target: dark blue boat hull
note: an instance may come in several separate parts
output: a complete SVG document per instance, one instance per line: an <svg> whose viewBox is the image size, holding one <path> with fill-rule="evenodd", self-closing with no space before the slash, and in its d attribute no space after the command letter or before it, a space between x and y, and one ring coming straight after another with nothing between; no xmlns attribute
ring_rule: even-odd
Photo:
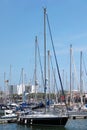
<svg viewBox="0 0 87 130"><path fill-rule="evenodd" d="M20 124L33 125L41 125L54 126L65 126L68 120L68 117L49 117L51 118L47 117L49 118L20 118L19 124L20 122Z"/></svg>

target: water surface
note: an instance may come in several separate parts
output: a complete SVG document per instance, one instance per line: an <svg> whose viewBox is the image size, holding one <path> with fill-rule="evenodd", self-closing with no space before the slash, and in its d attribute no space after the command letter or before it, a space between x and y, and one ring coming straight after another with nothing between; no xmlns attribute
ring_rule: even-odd
<svg viewBox="0 0 87 130"><path fill-rule="evenodd" d="M19 125L15 123L7 124L0 124L0 130L87 130L87 119L77 119L75 120L69 120L66 125L65 127L59 127L55 126L57 127L51 126L53 127L49 126L51 127L47 126L31 126L23 125Z"/></svg>

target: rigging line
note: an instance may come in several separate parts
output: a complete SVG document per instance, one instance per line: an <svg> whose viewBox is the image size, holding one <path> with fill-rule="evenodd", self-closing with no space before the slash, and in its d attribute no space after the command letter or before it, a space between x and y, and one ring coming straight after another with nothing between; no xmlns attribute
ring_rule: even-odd
<svg viewBox="0 0 87 130"><path fill-rule="evenodd" d="M72 50L72 60L74 68L75 76L76 81L77 85L77 89L79 90L79 86L80 86L78 82L78 77L77 79L78 76L77 75L76 66L74 60L74 55Z"/></svg>
<svg viewBox="0 0 87 130"><path fill-rule="evenodd" d="M82 60L83 60L84 70L87 77L87 71L84 58L84 54ZM86 82L85 85L86 87ZM84 80L84 82L85 82L85 81Z"/></svg>
<svg viewBox="0 0 87 130"><path fill-rule="evenodd" d="M57 68L57 70L59 78L62 91L62 93L64 96L65 99L65 95L63 87L61 78L58 64L55 50L52 37L50 25L48 17L48 15L46 13L47 19L47 20L49 31L52 44L54 55ZM67 99L63 100L65 101L66 108L67 107L66 100Z"/></svg>
<svg viewBox="0 0 87 130"><path fill-rule="evenodd" d="M51 65L52 69L55 82L57 91L59 94L58 87L56 80L55 74L53 70L52 58L50 58Z"/></svg>
<svg viewBox="0 0 87 130"><path fill-rule="evenodd" d="M52 44L54 55L57 67L58 74L59 78L62 91L65 96L64 92L62 82L59 70L59 66L58 66L56 54L54 46L52 37L51 30L48 18L48 14L47 17L47 19L49 30L50 35Z"/></svg>
<svg viewBox="0 0 87 130"><path fill-rule="evenodd" d="M57 90L57 101L60 95L60 93L58 89L57 81L56 80L55 74L53 69L52 58L50 58L51 66L52 67L53 75L54 76L55 86L56 86L56 90ZM58 101L57 102L58 102Z"/></svg>
<svg viewBox="0 0 87 130"><path fill-rule="evenodd" d="M40 65L42 78L43 85L44 87L44 80L42 67L41 60L40 52L39 45L37 43L38 52Z"/></svg>
<svg viewBox="0 0 87 130"><path fill-rule="evenodd" d="M86 76L87 76L87 72L84 59L84 54L83 56L83 63L85 71Z"/></svg>

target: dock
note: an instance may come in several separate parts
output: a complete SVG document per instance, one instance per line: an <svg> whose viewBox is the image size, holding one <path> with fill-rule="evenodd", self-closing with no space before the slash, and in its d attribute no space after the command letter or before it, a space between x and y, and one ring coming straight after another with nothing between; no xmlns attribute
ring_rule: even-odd
<svg viewBox="0 0 87 130"><path fill-rule="evenodd" d="M75 112L69 112L68 114L70 119L87 119L87 112L79 111Z"/></svg>
<svg viewBox="0 0 87 130"><path fill-rule="evenodd" d="M70 115L69 118L72 119L87 119L87 115Z"/></svg>

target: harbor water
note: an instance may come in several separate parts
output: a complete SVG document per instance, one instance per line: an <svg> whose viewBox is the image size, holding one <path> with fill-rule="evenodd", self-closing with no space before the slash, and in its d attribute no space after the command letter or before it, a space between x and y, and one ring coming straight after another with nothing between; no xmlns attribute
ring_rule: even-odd
<svg viewBox="0 0 87 130"><path fill-rule="evenodd" d="M87 130L87 119L77 119L75 120L71 119L73 120L70 119L67 123L65 127L61 127L63 126L59 127L55 126L56 127L51 126L53 127L49 126L34 126L20 125L15 123L11 123L7 124L9 123L4 124L0 124L0 130L13 130L11 129L16 130Z"/></svg>

